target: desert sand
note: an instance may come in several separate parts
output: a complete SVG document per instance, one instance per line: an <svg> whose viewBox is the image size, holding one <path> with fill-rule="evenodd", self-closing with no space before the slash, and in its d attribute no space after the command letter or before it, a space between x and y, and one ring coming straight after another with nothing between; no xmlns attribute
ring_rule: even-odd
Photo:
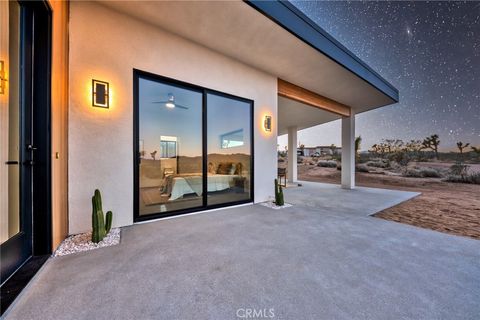
<svg viewBox="0 0 480 320"><path fill-rule="evenodd" d="M376 217L456 235L480 239L480 185L444 182L437 178L412 178L397 176L380 175L369 173L356 173L356 184L360 186L420 192L421 195L413 199L378 213ZM298 178L301 180L340 184L340 171L334 168L326 168L309 165L298 165Z"/></svg>

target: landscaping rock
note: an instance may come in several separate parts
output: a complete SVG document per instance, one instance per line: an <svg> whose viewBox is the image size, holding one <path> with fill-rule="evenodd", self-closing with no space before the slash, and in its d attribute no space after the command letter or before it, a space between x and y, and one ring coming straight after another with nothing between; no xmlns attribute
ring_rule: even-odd
<svg viewBox="0 0 480 320"><path fill-rule="evenodd" d="M120 243L120 228L112 228L102 241L95 243L91 241L92 233L90 232L74 235L70 236L62 242L53 255L54 257L67 255L79 252L87 251L110 246L116 245Z"/></svg>

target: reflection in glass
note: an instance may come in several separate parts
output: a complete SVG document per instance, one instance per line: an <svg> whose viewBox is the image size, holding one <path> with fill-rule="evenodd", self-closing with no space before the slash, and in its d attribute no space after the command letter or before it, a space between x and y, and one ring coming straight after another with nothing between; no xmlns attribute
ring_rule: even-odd
<svg viewBox="0 0 480 320"><path fill-rule="evenodd" d="M240 129L221 135L221 148L225 149L230 148L238 147L244 145L244 138L243 129Z"/></svg>
<svg viewBox="0 0 480 320"><path fill-rule="evenodd" d="M19 159L20 118L19 109L19 53L20 29L19 24L20 18L20 11L19 4L15 1L0 2L0 16L5 17L0 23L1 37L0 50L2 54L0 58L3 62L5 77L8 80L4 82L5 92L0 95L0 155L1 159L0 168L0 244L17 234L20 230L20 187L19 176L20 178Z"/></svg>
<svg viewBox="0 0 480 320"><path fill-rule="evenodd" d="M208 190L207 205L214 205L247 200L250 199L251 155L251 104L246 102L209 93L207 97L207 159L208 167L207 188Z"/></svg>
<svg viewBox="0 0 480 320"><path fill-rule="evenodd" d="M140 215L174 211L184 209L199 207L203 206L203 181L202 142L202 93L158 82L139 78L139 153L140 160L139 175L139 209Z"/></svg>

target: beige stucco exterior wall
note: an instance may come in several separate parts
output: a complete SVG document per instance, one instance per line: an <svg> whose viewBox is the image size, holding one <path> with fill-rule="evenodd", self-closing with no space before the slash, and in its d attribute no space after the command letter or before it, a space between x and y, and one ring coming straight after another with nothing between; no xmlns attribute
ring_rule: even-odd
<svg viewBox="0 0 480 320"><path fill-rule="evenodd" d="M276 174L276 164L277 78L177 36L94 3L73 1L70 5L69 108L69 234L91 230L91 195L96 187L102 191L104 208L114 212L114 227L133 224L133 68L139 69L254 100L255 106L254 118L255 182L255 202L265 201L273 192L273 180ZM92 108L91 103L91 79L109 81L111 89L110 109ZM263 130L263 119L266 114L273 116L273 131L267 134Z"/></svg>

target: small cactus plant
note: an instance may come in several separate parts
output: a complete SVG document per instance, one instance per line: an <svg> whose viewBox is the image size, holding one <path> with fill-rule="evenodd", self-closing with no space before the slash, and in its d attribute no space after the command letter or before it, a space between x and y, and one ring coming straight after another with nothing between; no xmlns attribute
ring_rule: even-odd
<svg viewBox="0 0 480 320"><path fill-rule="evenodd" d="M92 198L92 242L97 243L103 240L103 239L109 232L111 228L112 224L113 215L111 211L107 212L104 220L104 214L102 208L102 203L100 191L96 189Z"/></svg>
<svg viewBox="0 0 480 320"><path fill-rule="evenodd" d="M275 179L275 204L278 206L283 206L284 204L284 199L282 186L278 183L278 179Z"/></svg>

